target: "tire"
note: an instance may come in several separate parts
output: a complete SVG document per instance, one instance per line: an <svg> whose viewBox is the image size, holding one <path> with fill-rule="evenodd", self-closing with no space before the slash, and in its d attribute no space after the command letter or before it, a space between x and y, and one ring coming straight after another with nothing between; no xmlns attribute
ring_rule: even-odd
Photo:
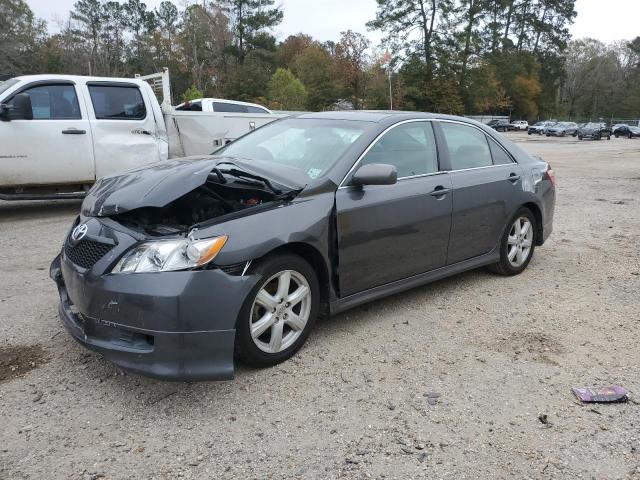
<svg viewBox="0 0 640 480"><path fill-rule="evenodd" d="M530 131L526 132L529 134L527 135L532 135L532 132Z"/></svg>
<svg viewBox="0 0 640 480"><path fill-rule="evenodd" d="M606 138L608 139L606 140L610 140L611 138L611 137L609 134Z"/></svg>
<svg viewBox="0 0 640 480"><path fill-rule="evenodd" d="M578 135L578 138L581 142L583 139L584 138L580 135Z"/></svg>
<svg viewBox="0 0 640 480"><path fill-rule="evenodd" d="M614 135L617 140L619 138L619 134L617 133L614 134Z"/></svg>
<svg viewBox="0 0 640 480"><path fill-rule="evenodd" d="M632 139L632 137L633 137L631 133L628 134L628 139Z"/></svg>
<svg viewBox="0 0 640 480"><path fill-rule="evenodd" d="M258 263L250 271L261 278L244 301L236 323L236 355L241 362L252 367L270 367L289 359L303 346L317 318L320 306L320 289L317 275L309 263L297 255L289 254L270 255ZM286 282L286 276L281 277L288 272L290 280L286 295L291 295L304 286L309 290L306 296L289 307L285 297L279 297L277 289L286 285L280 282L280 277ZM251 328L264 319L267 326L254 340ZM268 312L263 303L266 299L271 306L274 312ZM280 342L273 340L279 331ZM302 324L300 320L306 316L306 321ZM262 301L256 298L261 294ZM293 323L294 313L297 320ZM292 328L295 323L298 328Z"/></svg>
<svg viewBox="0 0 640 480"><path fill-rule="evenodd" d="M498 274L506 276L511 276L520 274L526 269L534 254L536 242L537 231L535 218L531 211L526 207L522 207L513 215L505 227L500 243L500 261L490 266L490 270ZM527 219L529 226L526 235L521 240L519 236L515 236L518 240L514 244L513 235L516 221L520 222L521 227L524 224L523 219ZM520 245L524 246L527 245L526 257L519 258L517 251ZM510 260L509 256L515 246L516 252L514 260Z"/></svg>

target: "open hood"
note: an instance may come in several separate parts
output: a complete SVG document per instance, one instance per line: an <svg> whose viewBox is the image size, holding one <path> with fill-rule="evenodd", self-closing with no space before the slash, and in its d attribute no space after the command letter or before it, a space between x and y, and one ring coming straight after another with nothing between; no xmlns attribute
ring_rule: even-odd
<svg viewBox="0 0 640 480"><path fill-rule="evenodd" d="M237 169L267 178L261 169L251 169L250 162L240 160L236 163L232 157L190 157L178 160L172 160L160 162L114 175L103 177L97 181L88 193L82 205L82 213L87 216L96 216L101 217L115 215L145 207L154 207L161 208L205 184L212 171L220 164L220 170ZM306 186L293 180L283 179L281 175L268 176L273 185L289 190L298 190Z"/></svg>

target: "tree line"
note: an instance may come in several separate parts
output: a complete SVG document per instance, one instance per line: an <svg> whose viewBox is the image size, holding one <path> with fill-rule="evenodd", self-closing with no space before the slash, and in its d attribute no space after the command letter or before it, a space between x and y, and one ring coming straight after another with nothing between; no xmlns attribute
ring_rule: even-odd
<svg viewBox="0 0 640 480"><path fill-rule="evenodd" d="M568 27L576 17L575 0L377 0L376 16L366 26L384 34L382 45L374 46L364 34L348 30L333 41L321 42L301 32L278 42L272 32L286 14L273 0L206 0L180 8L168 0L152 10L139 0L78 0L56 33L50 33L45 22L36 18L24 0L0 0L0 74L58 73L109 76L130 76L154 72L170 67L175 102L207 95L256 102L281 110L321 110L335 108L389 109L391 94L394 109L418 110L458 114L508 114L515 118L640 116L640 39L607 45L592 39L571 41Z"/></svg>

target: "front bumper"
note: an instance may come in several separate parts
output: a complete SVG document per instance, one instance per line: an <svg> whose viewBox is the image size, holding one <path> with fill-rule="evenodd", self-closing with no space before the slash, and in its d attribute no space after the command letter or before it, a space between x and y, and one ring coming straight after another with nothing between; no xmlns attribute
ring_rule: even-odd
<svg viewBox="0 0 640 480"><path fill-rule="evenodd" d="M57 285L60 297L59 314L63 324L72 336L85 347L100 353L107 359L124 368L151 377L179 381L232 379L234 374L235 323L244 300L257 281L253 276L234 276L219 270L188 271L147 274L93 275L89 272L80 273L61 253L51 264L50 275Z"/></svg>

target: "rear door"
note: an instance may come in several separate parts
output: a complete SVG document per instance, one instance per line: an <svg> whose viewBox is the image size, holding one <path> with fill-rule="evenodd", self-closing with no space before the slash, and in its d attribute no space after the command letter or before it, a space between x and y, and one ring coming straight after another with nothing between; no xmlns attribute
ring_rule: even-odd
<svg viewBox="0 0 640 480"><path fill-rule="evenodd" d="M5 186L86 183L92 183L94 179L94 162L91 131L86 108L80 98L76 85L71 81L60 81L44 82L40 81L29 84L18 90L5 103L11 106L15 95L19 93L27 94L31 100L33 119L0 122L0 184Z"/></svg>
<svg viewBox="0 0 640 480"><path fill-rule="evenodd" d="M490 252L497 245L507 221L516 207L520 197L522 171L520 167L502 147L479 128L468 124L446 121L440 121L440 126L446 148L444 154L451 169L450 173L453 191L453 210L451 232L448 251L447 264L452 264Z"/></svg>
<svg viewBox="0 0 640 480"><path fill-rule="evenodd" d="M150 103L152 99L146 98L146 93L135 82L110 82L87 82L86 87L88 107L92 117L91 126L94 139L94 152L96 168L96 178L112 173L155 162L161 159L158 144L162 135L157 128L154 112Z"/></svg>
<svg viewBox="0 0 640 480"><path fill-rule="evenodd" d="M395 125L371 145L358 164L379 163L395 165L398 170L398 180L396 184L358 187L342 186L336 192L340 295L345 296L441 267L445 265L451 218L451 185L449 175L439 168L435 139L431 121L413 121Z"/></svg>

